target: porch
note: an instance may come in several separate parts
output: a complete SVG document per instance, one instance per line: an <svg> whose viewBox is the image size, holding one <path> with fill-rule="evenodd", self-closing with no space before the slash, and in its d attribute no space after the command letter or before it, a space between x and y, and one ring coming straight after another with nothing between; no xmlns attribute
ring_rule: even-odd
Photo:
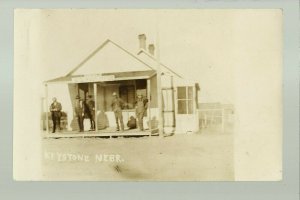
<svg viewBox="0 0 300 200"><path fill-rule="evenodd" d="M149 129L149 133L140 133L139 135L148 135L152 132L152 129L157 129L157 119L156 115L157 109L157 98L155 85L156 79L155 71L143 71L145 72L117 73L101 75L92 75L81 77L77 77L67 81L65 77L60 80L48 81L46 84L46 97L43 103L43 110L47 111L51 97L57 97L63 108L61 123L63 131L58 136L54 134L50 134L53 125L50 112L44 113L43 116L43 130L46 130L50 137L68 137L73 134L82 135L82 133L77 132L79 129L77 118L74 113L75 97L78 96L86 102L87 102L87 96L92 94L95 105L95 127L96 131L90 132L86 129L84 135L89 134L104 134L105 137L112 135L119 134L115 133L116 127L115 116L111 108L112 96L114 92L125 102L122 108L123 121L125 126L132 116L136 119L135 112L135 106L136 96L139 94L143 95L148 102L148 108L145 114L144 121L144 128ZM90 127L89 119L85 116L84 128ZM125 134L129 134L137 135L135 130L126 130ZM58 91L64 90L59 97ZM49 89L47 85L54 82ZM58 87L54 87L56 84ZM120 133L121 135L125 133Z"/></svg>
<svg viewBox="0 0 300 200"><path fill-rule="evenodd" d="M43 132L43 138L79 138L98 137L108 138L121 137L135 137L150 136L148 137L154 136L158 136L158 129L154 129L141 131L138 129L126 129L123 131L116 131L114 127L109 127L103 130L93 131L86 131L82 132L76 131L59 131L55 133L51 133Z"/></svg>

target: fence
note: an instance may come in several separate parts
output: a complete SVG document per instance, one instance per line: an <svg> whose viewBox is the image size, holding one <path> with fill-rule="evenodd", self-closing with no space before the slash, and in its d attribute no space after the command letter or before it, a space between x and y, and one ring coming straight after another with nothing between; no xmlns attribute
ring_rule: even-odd
<svg viewBox="0 0 300 200"><path fill-rule="evenodd" d="M233 106L226 106L219 104L220 105L210 108L201 108L201 106L198 110L199 122L200 130L202 129L214 127L220 127L222 132L226 132L225 131L226 128L233 125L234 121L234 111L232 107Z"/></svg>

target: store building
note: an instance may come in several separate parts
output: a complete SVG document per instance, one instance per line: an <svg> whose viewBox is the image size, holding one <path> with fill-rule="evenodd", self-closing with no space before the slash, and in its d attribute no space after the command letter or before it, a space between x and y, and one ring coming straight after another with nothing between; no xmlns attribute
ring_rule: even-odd
<svg viewBox="0 0 300 200"><path fill-rule="evenodd" d="M168 134L172 133L177 134L191 132L197 132L199 128L199 122L197 109L199 92L200 91L199 84L184 78L170 68L157 61L155 57L155 46L151 43L146 50L146 36L142 34L138 36L140 48L137 54L132 53L109 39L97 48L72 70L68 74L45 82L46 92L45 102L45 107L49 108L52 97L57 96L55 93L59 91L65 95L58 98L62 105L65 116L65 130L61 133L68 132L74 132L78 131L78 126L74 111L75 98L79 95L81 99L86 99L87 95L92 95L95 102L96 130L94 133L88 132L90 134L115 134L115 128L116 126L114 114L111 107L112 98L112 93L116 92L125 103L123 110L123 116L125 127L130 116L135 116L135 103L138 94L142 94L148 101L148 107L147 114L144 119L145 132L141 133L137 130L124 131L123 135L137 134L152 135L163 132ZM46 115L46 128L48 132L51 127L50 115ZM51 92L49 92L55 84L57 89ZM85 124L88 125L88 120L85 120Z"/></svg>

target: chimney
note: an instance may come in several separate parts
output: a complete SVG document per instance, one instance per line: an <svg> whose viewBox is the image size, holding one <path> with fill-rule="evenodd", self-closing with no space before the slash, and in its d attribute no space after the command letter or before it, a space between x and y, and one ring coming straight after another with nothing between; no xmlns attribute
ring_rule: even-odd
<svg viewBox="0 0 300 200"><path fill-rule="evenodd" d="M149 53L153 56L154 56L155 47L154 44L149 44L148 49Z"/></svg>
<svg viewBox="0 0 300 200"><path fill-rule="evenodd" d="M140 34L139 36L138 34L139 41L139 45L140 49L142 49L146 50L146 35L144 34Z"/></svg>

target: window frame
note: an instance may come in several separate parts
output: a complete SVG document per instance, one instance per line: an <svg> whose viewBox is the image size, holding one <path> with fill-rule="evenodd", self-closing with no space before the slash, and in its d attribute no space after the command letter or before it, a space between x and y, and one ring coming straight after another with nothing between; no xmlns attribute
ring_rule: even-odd
<svg viewBox="0 0 300 200"><path fill-rule="evenodd" d="M193 86L177 86L177 96L176 94L177 102L177 114L184 115L190 115L195 113L194 108L194 90ZM183 113L179 112L179 101L181 101L185 102L185 109ZM179 88L185 88L185 98L178 98L179 92ZM191 99L189 96L189 88L190 88L192 92ZM189 107L190 104L192 108L191 112L189 112L190 108L189 110L190 105Z"/></svg>
<svg viewBox="0 0 300 200"><path fill-rule="evenodd" d="M136 97L136 86L132 84L127 84L129 85L119 85L119 97L124 101L126 105L124 109L125 110L130 110L134 109L135 105ZM129 89L127 88L131 88L133 91L133 95L134 95L131 103L130 101L129 103ZM122 93L124 91L123 88L126 88L126 95L127 99L124 99L124 97ZM129 107L129 105L132 105L132 107Z"/></svg>

